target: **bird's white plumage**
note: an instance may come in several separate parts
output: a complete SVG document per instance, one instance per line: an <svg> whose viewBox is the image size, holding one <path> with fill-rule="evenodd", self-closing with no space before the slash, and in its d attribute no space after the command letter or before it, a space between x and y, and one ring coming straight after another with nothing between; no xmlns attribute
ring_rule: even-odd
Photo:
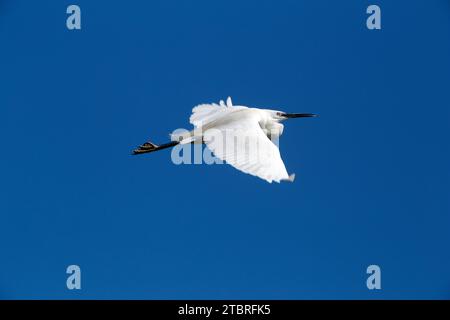
<svg viewBox="0 0 450 320"><path fill-rule="evenodd" d="M189 121L195 126L204 128L203 140L209 149L213 152L215 156L243 172L262 178L270 183L273 181L279 182L282 180L293 180L294 175L289 176L283 162L278 147L266 136L267 130L273 123L267 121L263 110L241 106L232 106L231 99L229 98L226 106L221 100L220 104L205 104L195 107ZM263 122L264 129L260 126Z"/></svg>
<svg viewBox="0 0 450 320"><path fill-rule="evenodd" d="M233 106L230 98L228 98L226 106L222 100L219 104L214 103L210 104L201 104L193 108L192 113L190 117L190 123L197 127L201 127L206 125L229 114L238 110L245 109L249 108L242 106Z"/></svg>
<svg viewBox="0 0 450 320"><path fill-rule="evenodd" d="M283 132L284 125L279 122L287 119L296 118L315 117L315 114L307 113L288 113L276 110L267 109L251 108L244 106L234 106L229 96L226 102L220 100L219 104L201 104L193 108L190 118L190 123L194 125L194 129L189 131L185 130L176 130L170 135L171 141L160 146L148 141L134 150L132 154L136 155L165 149L179 145L205 143L215 156L241 171L261 178L270 183L274 181L279 182L283 180L294 181L295 174L288 175L286 168L282 160L278 146L273 141L278 139Z"/></svg>

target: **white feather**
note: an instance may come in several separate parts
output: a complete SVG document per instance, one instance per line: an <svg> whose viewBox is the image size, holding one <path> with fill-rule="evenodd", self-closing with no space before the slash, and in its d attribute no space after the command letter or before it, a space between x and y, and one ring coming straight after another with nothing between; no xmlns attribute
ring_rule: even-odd
<svg viewBox="0 0 450 320"><path fill-rule="evenodd" d="M193 108L192 113L190 117L190 123L197 127L201 127L218 119L221 118L227 114L243 109L247 109L247 107L241 106L236 106L230 109L231 100L232 99L228 98L226 106L222 100L220 104L201 104Z"/></svg>
<svg viewBox="0 0 450 320"><path fill-rule="evenodd" d="M245 110L241 110L231 113L216 120L213 126L212 126L204 132L203 139L209 149L213 152L215 156L243 172L262 178L270 183L273 181L279 182L283 180L293 181L293 176L289 176L281 157L278 147L269 140L260 125L261 118L261 114L258 109L249 108Z"/></svg>

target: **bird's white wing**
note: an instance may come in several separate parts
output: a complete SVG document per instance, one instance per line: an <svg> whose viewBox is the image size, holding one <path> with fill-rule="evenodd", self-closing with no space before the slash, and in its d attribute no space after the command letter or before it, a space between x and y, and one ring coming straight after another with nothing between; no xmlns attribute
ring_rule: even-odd
<svg viewBox="0 0 450 320"><path fill-rule="evenodd" d="M265 134L259 125L258 120L250 117L242 117L241 119L237 118L232 121L228 121L221 125L214 126L214 128L205 131L203 138L207 146L214 154L218 158L225 161L240 171L259 177L270 183L273 181L279 182L282 180L288 180L293 181L295 175L289 176L283 162L278 148Z"/></svg>
<svg viewBox="0 0 450 320"><path fill-rule="evenodd" d="M247 107L241 106L232 106L231 98L227 98L227 104L220 100L220 104L201 104L193 108L192 113L190 117L190 123L197 127L205 126L205 125L225 116L230 113L234 112L238 110L247 109Z"/></svg>

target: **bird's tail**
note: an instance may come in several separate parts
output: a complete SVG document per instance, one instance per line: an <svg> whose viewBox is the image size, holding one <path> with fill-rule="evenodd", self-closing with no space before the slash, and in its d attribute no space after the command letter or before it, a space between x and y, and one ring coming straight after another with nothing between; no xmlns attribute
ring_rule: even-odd
<svg viewBox="0 0 450 320"><path fill-rule="evenodd" d="M157 145L151 142L147 142L143 144L134 150L133 150L132 154L135 155L141 154L148 153L161 150L164 149L175 146L176 145L180 143L177 141L172 141L170 142L165 144L159 145Z"/></svg>

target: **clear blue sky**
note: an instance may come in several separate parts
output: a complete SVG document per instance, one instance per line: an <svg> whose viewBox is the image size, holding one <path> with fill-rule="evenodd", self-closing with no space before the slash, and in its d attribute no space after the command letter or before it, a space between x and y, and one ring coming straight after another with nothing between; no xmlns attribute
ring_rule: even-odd
<svg viewBox="0 0 450 320"><path fill-rule="evenodd" d="M447 0L421 1L248 1L48 1L0 0L0 245L0 298L121 298L125 299L224 298L309 299L450 298L450 149L450 5ZM173 165L168 151L134 158L129 152L143 141L165 142L173 128L189 128L188 119L193 105L217 101L231 95L236 104L320 114L320 118L291 120L286 125L280 148L288 171L298 174L295 183L269 184L224 165ZM66 30L66 7L75 2L82 9L82 31ZM379 4L382 11L382 31L369 31L365 25L367 5ZM77 263L82 269L82 291L66 290L66 266ZM366 267L372 263L382 267L382 291L366 289Z"/></svg>

